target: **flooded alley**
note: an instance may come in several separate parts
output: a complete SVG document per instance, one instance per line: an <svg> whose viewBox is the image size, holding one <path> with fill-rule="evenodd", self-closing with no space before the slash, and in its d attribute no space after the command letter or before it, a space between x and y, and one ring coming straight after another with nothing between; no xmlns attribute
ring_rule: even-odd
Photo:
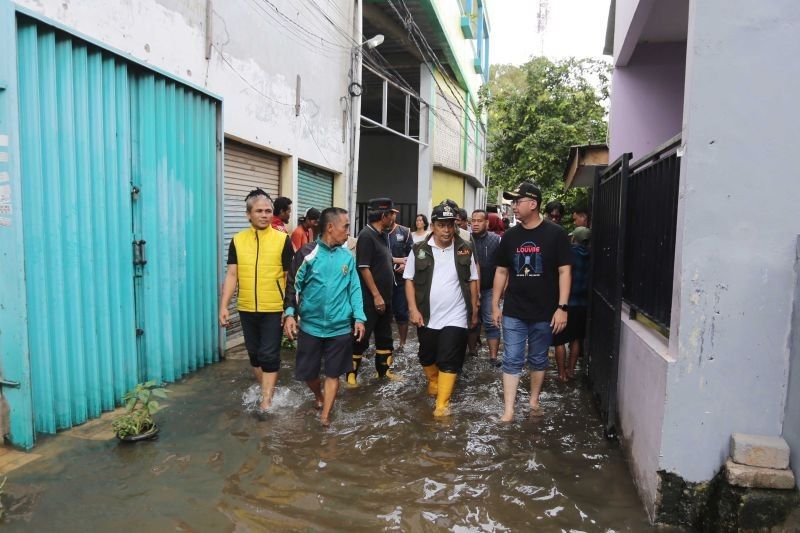
<svg viewBox="0 0 800 533"><path fill-rule="evenodd" d="M495 420L501 408L500 372L482 358L468 359L454 395L452 417L434 421L412 341L396 364L405 382L377 383L366 378L359 389L341 391L330 429L321 428L311 397L304 385L290 380L293 355L285 352L276 412L262 422L251 412L258 395L246 361L235 352L224 362L204 369L173 386L168 406L157 415L162 431L157 441L131 445L73 438L69 433L41 439L33 451L42 457L10 473L5 489L6 528L13 531L151 530L156 531L312 531L316 530L477 531L640 531L650 529L618 445L606 441L587 392L574 383L561 384L549 373L543 397L546 415L531 419L521 410L513 424L499 425ZM527 405L527 393L517 400Z"/></svg>

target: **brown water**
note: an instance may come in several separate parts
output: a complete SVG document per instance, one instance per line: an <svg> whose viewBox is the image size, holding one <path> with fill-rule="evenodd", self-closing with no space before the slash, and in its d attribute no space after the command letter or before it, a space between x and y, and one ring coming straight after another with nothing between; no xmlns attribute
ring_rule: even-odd
<svg viewBox="0 0 800 533"><path fill-rule="evenodd" d="M384 530L407 531L642 531L650 528L618 446L605 440L589 395L576 384L559 384L549 372L542 400L547 412L542 418L527 419L528 394L520 394L517 421L505 426L494 421L501 408L500 372L481 359L468 359L453 396L453 415L443 422L432 419L432 402L424 393L423 377L410 342L408 354L395 357L404 382L379 383L366 379L358 390L341 390L330 429L321 428L306 386L291 380L292 358L287 354L276 399L276 413L261 421L250 412L258 394L246 361L231 359L201 371L170 388L174 391L168 407L157 416L162 428L159 440L130 446L111 441L86 441L64 436L43 439L34 451L45 456L10 474L3 498L8 514L5 527L10 530L41 531L127 531Z"/></svg>

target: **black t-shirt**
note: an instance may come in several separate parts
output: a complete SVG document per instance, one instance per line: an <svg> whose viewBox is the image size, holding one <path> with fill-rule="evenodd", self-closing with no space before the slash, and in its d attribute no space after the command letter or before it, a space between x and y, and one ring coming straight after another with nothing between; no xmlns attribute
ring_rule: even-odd
<svg viewBox="0 0 800 533"><path fill-rule="evenodd" d="M392 257L385 233L376 231L372 225L368 225L359 232L356 250L356 262L360 274L363 267L369 267L377 288L387 306L390 304L395 281L393 268ZM365 307L375 307L372 294L360 275L362 295Z"/></svg>
<svg viewBox="0 0 800 533"><path fill-rule="evenodd" d="M572 264L572 254L567 233L562 227L548 221L544 221L535 228L526 230L520 223L504 233L497 251L497 266L509 269L508 283L503 308L504 315L522 320L535 322L550 321L559 302L558 267Z"/></svg>
<svg viewBox="0 0 800 533"><path fill-rule="evenodd" d="M294 255L294 250L289 235L286 236L282 253L282 265L284 271L288 271ZM237 254L233 238L231 239L229 249L227 265L238 264Z"/></svg>

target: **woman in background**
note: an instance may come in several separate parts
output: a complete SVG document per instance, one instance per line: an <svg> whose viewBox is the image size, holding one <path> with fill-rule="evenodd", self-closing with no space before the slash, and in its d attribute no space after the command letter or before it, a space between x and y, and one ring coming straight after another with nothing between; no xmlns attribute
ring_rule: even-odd
<svg viewBox="0 0 800 533"><path fill-rule="evenodd" d="M429 233L428 231L429 225L427 217L423 214L418 214L415 219L415 230L412 234L412 239L414 244L424 239Z"/></svg>

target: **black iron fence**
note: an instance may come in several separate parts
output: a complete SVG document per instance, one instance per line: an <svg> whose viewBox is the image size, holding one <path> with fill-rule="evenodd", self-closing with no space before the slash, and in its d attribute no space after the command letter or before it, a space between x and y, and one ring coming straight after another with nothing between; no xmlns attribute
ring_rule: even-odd
<svg viewBox="0 0 800 533"><path fill-rule="evenodd" d="M626 217L622 216L626 209L626 202L630 154L624 154L596 177L593 192L592 262L591 267L592 285L590 299L586 351L588 359L588 375L592 389L597 398L607 434L613 435L616 418L616 393L619 343L621 326Z"/></svg>
<svg viewBox="0 0 800 533"><path fill-rule="evenodd" d="M669 334L672 294L679 179L679 156L680 137L676 137L651 154L630 165L631 154L625 154L596 176L593 194L593 221L591 283L586 351L588 359L588 375L592 389L599 401L600 409L608 434L613 434L616 421L616 393L621 326L622 301L629 304L632 315L641 314L657 325L665 334Z"/></svg>
<svg viewBox="0 0 800 533"><path fill-rule="evenodd" d="M409 227L414 231L415 230L414 223L417 213L417 203L395 203L395 208L400 212L397 217L397 223ZM357 205L356 223L354 228L354 234L357 234L367 223L367 219L368 203L360 201Z"/></svg>
<svg viewBox="0 0 800 533"><path fill-rule="evenodd" d="M680 138L676 138L649 157L638 161L630 170L626 219L627 231L624 272L624 299L630 305L632 313L640 313L659 326L665 332L669 331L671 310L680 164L677 152L680 145Z"/></svg>

